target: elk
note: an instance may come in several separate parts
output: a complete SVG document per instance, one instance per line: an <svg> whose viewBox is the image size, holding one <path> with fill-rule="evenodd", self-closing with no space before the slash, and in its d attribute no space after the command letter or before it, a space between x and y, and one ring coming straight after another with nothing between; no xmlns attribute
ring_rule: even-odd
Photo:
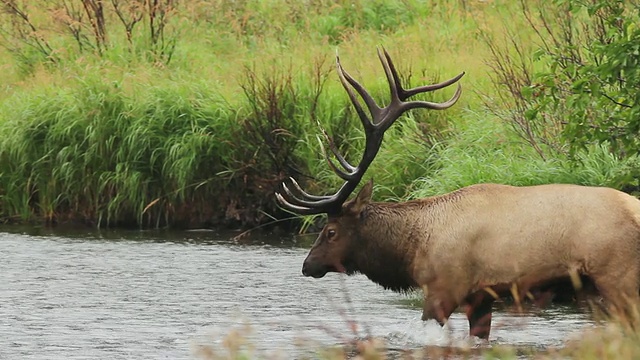
<svg viewBox="0 0 640 360"><path fill-rule="evenodd" d="M630 306L640 298L640 200L612 188L557 184L518 187L496 184L476 184L442 195L403 202L372 202L373 181L368 181L352 200L347 199L357 187L379 150L385 131L407 110L420 108L443 110L453 106L461 95L460 83L451 99L442 103L406 99L414 95L448 87L462 78L464 72L447 81L406 90L401 86L398 74L387 51L378 49L378 54L389 84L391 100L387 106L381 108L360 83L346 72L337 57L338 75L364 127L365 147L360 161L355 167L329 142L331 153L325 152L329 166L345 182L334 195L314 195L306 193L294 178L285 179L275 196L284 209L301 215L327 214L328 219L303 263L302 275L320 278L329 272L361 273L384 288L399 292L422 288L424 293L423 320L434 319L442 326L459 306L464 308L469 322L469 334L484 339L490 338L492 304L499 296L512 295L516 300L530 297L538 290L569 283L577 278L586 278L592 282L609 310L630 311ZM353 89L360 95L363 105L358 99Z"/></svg>

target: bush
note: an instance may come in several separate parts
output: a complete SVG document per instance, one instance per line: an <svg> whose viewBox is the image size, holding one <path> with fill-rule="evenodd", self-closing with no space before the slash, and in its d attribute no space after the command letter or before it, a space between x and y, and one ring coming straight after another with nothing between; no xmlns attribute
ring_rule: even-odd
<svg viewBox="0 0 640 360"><path fill-rule="evenodd" d="M624 159L640 154L640 86L640 3L607 0L575 1L556 0L549 3L532 3L521 1L521 10L534 35L534 47L512 29L507 30L507 42L501 44L495 38L485 37L492 54L490 65L493 71L492 76L501 105L492 110L510 123L517 133L529 143L543 159L568 156L577 163L582 161L583 154L595 145L604 147L616 158ZM620 186L629 191L637 188L640 171L630 168L630 173Z"/></svg>
<svg viewBox="0 0 640 360"><path fill-rule="evenodd" d="M538 60L549 64L548 69L535 73L532 85L523 89L523 94L532 104L526 116L532 121L549 114L563 119L562 135L572 154L594 143L607 144L617 156L626 156L640 153L640 143L638 136L640 129L640 43L640 3L605 0L595 0L590 2L564 1L555 1L556 10L552 16L540 12L541 27L533 25L539 33L545 32L543 45L538 52Z"/></svg>

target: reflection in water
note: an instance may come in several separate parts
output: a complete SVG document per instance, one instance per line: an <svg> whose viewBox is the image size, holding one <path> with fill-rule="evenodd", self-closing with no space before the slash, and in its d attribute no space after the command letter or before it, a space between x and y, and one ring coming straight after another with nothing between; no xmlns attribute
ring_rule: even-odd
<svg viewBox="0 0 640 360"><path fill-rule="evenodd" d="M385 291L362 276L347 277L333 273L320 280L302 277L300 267L307 249L291 244L291 240L254 238L241 243L220 240L226 238L211 232L192 232L70 233L63 236L44 232L28 234L0 233L0 359L193 359L193 346L199 343L216 343L233 329L249 323L251 330L249 337L261 353L299 354L306 349L335 344L352 337L348 321L356 321L361 336L368 334L384 338L390 347L406 349L426 345L445 345L465 340L468 326L463 314L455 314L445 330L433 322L421 322L421 310L407 304L405 296ZM564 339L590 324L589 316L559 307L524 316L501 313L494 315L493 343L541 347L561 345Z"/></svg>

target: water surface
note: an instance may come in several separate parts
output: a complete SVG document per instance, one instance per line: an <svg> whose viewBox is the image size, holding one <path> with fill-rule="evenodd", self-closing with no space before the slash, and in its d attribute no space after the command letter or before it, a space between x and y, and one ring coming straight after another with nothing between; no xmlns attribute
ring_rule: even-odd
<svg viewBox="0 0 640 360"><path fill-rule="evenodd" d="M54 233L44 230L19 231L11 229L0 237L0 359L193 359L195 345L208 344L222 350L225 336L235 330L247 337L260 356L299 357L320 346L334 345L358 336L374 335L383 338L390 347L399 349L416 348L425 345L444 345L466 341L467 323L463 315L456 313L444 331L434 322L422 322L420 309L411 305L406 296L384 290L360 275L349 277L338 274L330 274L321 279L304 278L299 270L307 251L309 239L271 236L241 241L230 240L230 235L211 232L96 232ZM590 317L570 307L555 307L522 315L500 312L494 315L491 343L542 348L558 346L591 324Z"/></svg>

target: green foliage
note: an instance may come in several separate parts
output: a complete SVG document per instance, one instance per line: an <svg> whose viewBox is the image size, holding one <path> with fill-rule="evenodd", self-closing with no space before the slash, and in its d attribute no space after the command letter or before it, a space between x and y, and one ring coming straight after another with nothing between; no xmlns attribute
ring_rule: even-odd
<svg viewBox="0 0 640 360"><path fill-rule="evenodd" d="M114 0L107 2L92 0L45 0L46 10L29 1L1 0L0 6L0 31L4 36L0 44L11 52L22 69L28 74L40 63L54 64L92 54L107 58L141 59L152 62L168 64L173 60L177 45L181 37L180 27L186 23L194 23L204 28L212 26L216 30L202 35L211 38L212 43L231 45L240 42L250 47L255 47L266 38L273 38L281 45L286 45L302 34L313 42L321 41L338 44L354 33L370 30L380 34L388 34L415 23L419 18L430 16L430 2L422 0L388 1L379 0L335 1L288 1L278 2L259 0L225 1L210 0L196 3L171 0L150 3L143 0Z"/></svg>
<svg viewBox="0 0 640 360"><path fill-rule="evenodd" d="M456 135L437 148L437 152L431 156L436 159L430 170L413 182L414 189L407 198L417 198L450 192L465 186L481 183L498 183L521 186L555 183L565 183L620 188L630 180L628 176L640 165L638 156L620 158L612 154L606 145L592 145L585 149L578 151L573 159L559 157L543 160L532 147L525 146L519 138L501 123L496 123L485 116L469 113L467 122L455 130Z"/></svg>
<svg viewBox="0 0 640 360"><path fill-rule="evenodd" d="M465 70L463 99L447 112L417 110L403 116L387 133L381 150L366 176L375 180L377 200L397 200L436 194L479 182L499 182L520 185L560 181L628 188L637 185L635 157L619 151L619 143L586 141L565 157L563 145L543 159L489 113L476 112L482 102L476 91L488 92L485 60L487 51L475 35L481 18L500 36L504 14L517 14L511 2L379 1L238 1L170 2L172 11L153 14L163 18L165 40L155 31L157 44L152 44L149 9L119 7L127 19L141 18L130 30L115 12L114 4L134 4L138 1L104 2L105 38L87 23L68 22L83 8L63 9L62 5L79 4L74 0L50 0L45 8L26 1L12 1L28 11L28 21L6 8L9 2L3 1L2 44L12 52L0 52L2 76L0 80L0 217L4 221L80 221L100 226L131 225L147 227L228 225L246 227L290 216L278 209L272 194L282 180L293 175L310 193L323 194L333 193L342 184L324 160L322 129L326 130L342 153L354 164L360 159L365 139L361 125L334 71L333 44L338 45L344 67L367 88L380 105L388 102L388 88L374 49L381 44L390 50L403 80L409 87L435 82ZM523 93L540 101L527 115L560 116L563 100L541 95L541 87L528 86ZM431 93L425 100L442 101L451 97L452 89ZM616 95L627 105L633 88ZM575 21L589 19L588 12L576 12ZM317 219L307 217L302 225L309 228ZM550 60L545 56L535 70L543 69ZM630 22L625 34L637 34ZM500 111L509 112L513 109L502 105ZM620 49L630 51L631 41ZM524 17L510 19L524 24ZM37 31L23 31L32 24ZM637 14L629 10L620 16Z"/></svg>
<svg viewBox="0 0 640 360"><path fill-rule="evenodd" d="M415 20L421 16L428 16L430 9L427 1L399 1L395 2L380 0L360 1L337 1L331 6L321 5L313 9L318 12L318 21L311 24L313 30L333 44L339 43L343 37L353 31L370 30L383 33L395 31L403 26L413 24Z"/></svg>
<svg viewBox="0 0 640 360"><path fill-rule="evenodd" d="M346 93L324 88L331 72L322 58L307 72L296 73L274 58L272 69L263 72L248 66L240 83L244 95L232 104L220 96L215 86L180 76L153 85L129 84L124 81L106 82L98 76L86 76L61 89L47 85L37 92L17 93L0 108L0 135L0 188L2 199L1 215L4 220L78 221L103 226L121 225L153 227L168 225L238 224L242 226L262 223L278 212L272 195L281 181L288 176L296 176L314 191L329 189L340 180L326 166L317 137L323 127L335 134L346 153L353 152L356 157L361 149L353 139L362 135L358 121L353 120Z"/></svg>
<svg viewBox="0 0 640 360"><path fill-rule="evenodd" d="M599 0L589 2L567 1L555 1L553 14L540 13L544 23L555 19L556 25L546 27L545 42L539 53L539 61L549 64L548 69L534 74L534 85L522 91L531 103L531 109L527 114L532 122L550 114L563 120L562 135L572 154L595 143L608 145L617 156L634 155L640 153L640 142L637 137L640 130L640 29L640 3Z"/></svg>
<svg viewBox="0 0 640 360"><path fill-rule="evenodd" d="M7 218L19 213L24 220L34 215L50 221L68 219L95 223L99 226L113 223L158 225L163 223L189 220L181 217L192 213L178 214L181 218L176 219L176 204L202 205L201 196L216 196L219 188L209 179L223 169L229 147L225 144L231 137L223 109L223 100L196 84L191 88L179 87L150 89L138 98L127 96L116 83L105 83L98 79L85 78L77 87L64 90L44 89L41 93L13 97L11 109L5 107L2 114L13 113L11 119L0 124L0 131L3 135L0 144L0 187L2 191L2 213Z"/></svg>

